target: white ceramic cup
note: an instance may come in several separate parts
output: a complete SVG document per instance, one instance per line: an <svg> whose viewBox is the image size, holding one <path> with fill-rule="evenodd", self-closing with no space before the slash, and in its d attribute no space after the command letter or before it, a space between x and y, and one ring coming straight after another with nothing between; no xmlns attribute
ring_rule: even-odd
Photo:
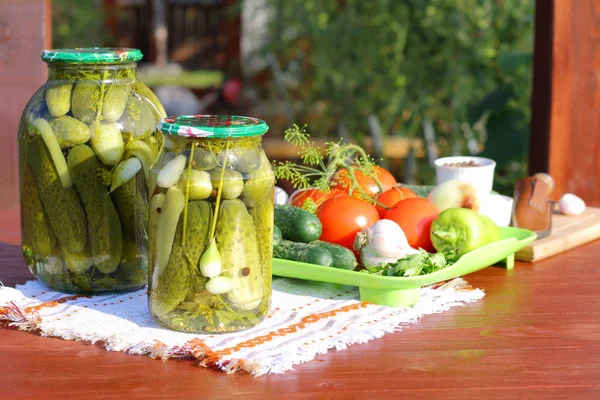
<svg viewBox="0 0 600 400"><path fill-rule="evenodd" d="M435 159L436 177L436 182L438 185L449 180L455 179L469 182L482 194L490 193L492 191L496 161L486 158L470 156L453 156ZM457 166L451 164L461 163L463 162L473 162L477 166Z"/></svg>

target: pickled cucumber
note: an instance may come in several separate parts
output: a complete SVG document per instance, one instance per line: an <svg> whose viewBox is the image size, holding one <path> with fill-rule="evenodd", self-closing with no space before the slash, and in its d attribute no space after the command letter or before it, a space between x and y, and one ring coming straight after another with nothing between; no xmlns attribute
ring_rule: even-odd
<svg viewBox="0 0 600 400"><path fill-rule="evenodd" d="M127 275L132 275L138 267L138 256L147 250L148 236L147 225L148 227L148 202L138 189L138 181L134 177L110 194L116 207L122 222L123 234L123 248L121 256L121 264L125 264L130 265L132 271ZM125 268L120 264L119 269Z"/></svg>
<svg viewBox="0 0 600 400"><path fill-rule="evenodd" d="M128 102L130 91L129 87L121 85L113 84L107 88L103 102L102 113L105 120L111 122L115 122L119 120L123 114Z"/></svg>
<svg viewBox="0 0 600 400"><path fill-rule="evenodd" d="M148 232L149 252L148 267L149 277L153 277L153 272L155 268L157 243L156 245L156 234L158 223L158 218L162 210L162 206L166 197L163 193L159 193L151 197L149 205L149 219ZM152 286L152 281L149 279L149 285Z"/></svg>
<svg viewBox="0 0 600 400"><path fill-rule="evenodd" d="M141 269L138 266L138 261L140 249L137 243L131 240L124 235L123 236L123 241L121 259L119 270L123 273L120 275L127 275L129 276L134 274Z"/></svg>
<svg viewBox="0 0 600 400"><path fill-rule="evenodd" d="M274 198L274 188L273 179L267 179L250 179L245 182L244 188L240 196L240 198L248 207L252 207L264 201L268 198Z"/></svg>
<svg viewBox="0 0 600 400"><path fill-rule="evenodd" d="M120 218L123 224L123 239L135 243L143 243L147 241L148 204L146 200L138 189L138 185L137 181L134 177L111 193L110 195L113 200Z"/></svg>
<svg viewBox="0 0 600 400"><path fill-rule="evenodd" d="M202 200L209 197L213 189L211 182L209 172L193 169L192 169L189 172L189 180L188 177L188 171L183 172L176 186L184 193L188 192L188 199L193 200Z"/></svg>
<svg viewBox="0 0 600 400"><path fill-rule="evenodd" d="M216 168L218 165L216 158L210 150L205 149L201 147L195 149L193 157L194 162L193 163L193 167L196 169L206 171Z"/></svg>
<svg viewBox="0 0 600 400"><path fill-rule="evenodd" d="M261 153L261 159L260 168L248 174L248 178L241 193L240 197L248 207L252 207L270 197L274 198L274 188L275 180L273 171L270 163L265 154Z"/></svg>
<svg viewBox="0 0 600 400"><path fill-rule="evenodd" d="M271 276L271 271L273 248L273 232L274 226L273 222L274 216L274 201L273 196L263 198L263 201L256 203L254 207L249 208L249 212L252 217L256 230L256 241L260 260L260 264L264 275L270 282Z"/></svg>
<svg viewBox="0 0 600 400"><path fill-rule="evenodd" d="M236 199L242 192L244 188L244 183L242 175L240 172L233 170L226 170L224 171L222 186L222 198L227 199ZM210 172L211 183L214 189L219 190L221 183L222 170L220 168Z"/></svg>
<svg viewBox="0 0 600 400"><path fill-rule="evenodd" d="M162 317L171 311L184 300L194 285L196 277L198 261L204 249L209 233L210 222L212 215L212 209L209 203L205 201L193 201L188 204L186 221L185 238L184 234L184 218L183 214L179 219L171 253L167 264L162 273L157 269L153 273L152 279L153 283L149 301L152 312L158 317Z"/></svg>
<svg viewBox="0 0 600 400"><path fill-rule="evenodd" d="M49 121L61 149L69 148L79 144L85 144L90 138L90 128L84 123L75 118L68 116L63 116Z"/></svg>
<svg viewBox="0 0 600 400"><path fill-rule="evenodd" d="M165 110L161 102L153 91L146 85L142 82L138 80L138 81L134 82L133 86L133 90L142 96L148 99L152 105L153 110L156 112L159 118L163 118L167 117Z"/></svg>
<svg viewBox="0 0 600 400"><path fill-rule="evenodd" d="M91 123L96 117L96 113L101 94L100 86L97 83L88 81L83 81L76 84L72 90L71 101L71 110L74 117L87 124Z"/></svg>
<svg viewBox="0 0 600 400"><path fill-rule="evenodd" d="M258 147L252 146L250 147L244 147L227 150L227 156L228 160L227 164L232 166L232 168L242 173L249 173L258 169L261 165L261 152Z"/></svg>
<svg viewBox="0 0 600 400"><path fill-rule="evenodd" d="M168 263L161 274L158 269L154 269L152 279L153 283L151 292L149 298L149 306L154 315L158 317L162 317L171 311L182 301L183 301L191 289L193 282L192 266L188 263L184 261L183 250L181 243L183 233L183 224L181 220L177 227L172 250Z"/></svg>
<svg viewBox="0 0 600 400"><path fill-rule="evenodd" d="M73 184L67 165L66 160L51 126L44 118L38 118L33 121L32 125L39 134L43 141L49 153L51 159L55 167L63 188L70 188Z"/></svg>
<svg viewBox="0 0 600 400"><path fill-rule="evenodd" d="M267 283L266 287L270 287L272 255L273 247L274 192L275 177L270 163L264 152L261 152L260 167L249 174L240 197L248 207L250 213L253 219L257 233L257 245L259 253L261 265L265 277L267 277Z"/></svg>
<svg viewBox="0 0 600 400"><path fill-rule="evenodd" d="M157 137L153 135L149 137L144 139L143 143L147 144L151 151L152 157L151 157L154 161L158 155L160 149L162 145L163 139L162 135L161 135Z"/></svg>
<svg viewBox="0 0 600 400"><path fill-rule="evenodd" d="M103 164L111 166L117 163L123 155L124 151L124 143L122 135L118 125L113 122L94 122L91 126L91 146L98 157Z"/></svg>
<svg viewBox="0 0 600 400"><path fill-rule="evenodd" d="M169 260L180 214L183 210L185 205L185 196L181 190L176 187L172 187L167 190L163 204L161 205L157 222L156 235L156 255L156 269L160 275L164 270Z"/></svg>
<svg viewBox="0 0 600 400"><path fill-rule="evenodd" d="M37 136L30 141L27 151L28 158L41 201L52 228L62 249L66 249L72 252L78 252L83 250L87 242L88 235L87 230L87 224L84 209L79 196L74 187L64 188L55 169L49 153L41 137Z"/></svg>
<svg viewBox="0 0 600 400"><path fill-rule="evenodd" d="M94 259L89 248L87 246L83 251L77 252L72 252L67 249L62 249L62 254L65 264L70 271L77 273L82 273L86 271L94 265Z"/></svg>
<svg viewBox="0 0 600 400"><path fill-rule="evenodd" d="M220 252L223 268L222 276L227 276L233 279L236 288L226 294L227 299L236 307L243 310L252 310L259 306L265 296L267 282L262 270L257 244L257 233L252 219L243 202L237 200L225 200L221 203L215 233L217 246Z"/></svg>
<svg viewBox="0 0 600 400"><path fill-rule="evenodd" d="M68 157L68 163L75 185L81 196L85 209L89 226L89 231L91 250L96 268L103 273L107 274L115 271L119 263L122 249L122 234L119 216L108 194L107 188L102 182L97 171L103 167L91 148L86 145L77 145L70 150Z"/></svg>
<svg viewBox="0 0 600 400"><path fill-rule="evenodd" d="M21 186L21 212L23 240L24 244L32 247L36 257L48 257L53 251L56 245L56 238L50 226L44 211L34 179L33 175L29 166L24 165Z"/></svg>
<svg viewBox="0 0 600 400"><path fill-rule="evenodd" d="M145 138L155 131L157 125L160 119L152 110L155 106L150 107L147 102L134 93L129 98L128 106L127 108L130 119L130 123L132 124L131 130L133 137L140 138Z"/></svg>
<svg viewBox="0 0 600 400"><path fill-rule="evenodd" d="M121 260L115 276L116 278L123 281L141 285L146 284L148 277L148 275L145 263L140 262L141 250L140 244L132 241L125 236L124 235Z"/></svg>
<svg viewBox="0 0 600 400"><path fill-rule="evenodd" d="M70 83L66 83L48 87L45 93L45 98L49 113L54 117L61 117L69 112L71 105L71 94L73 85Z"/></svg>
<svg viewBox="0 0 600 400"><path fill-rule="evenodd" d="M184 245L184 254L188 262L195 268L198 266L198 262L208 243L210 231L210 226L213 216L213 210L211 205L206 201L190 201L187 208L186 231Z"/></svg>

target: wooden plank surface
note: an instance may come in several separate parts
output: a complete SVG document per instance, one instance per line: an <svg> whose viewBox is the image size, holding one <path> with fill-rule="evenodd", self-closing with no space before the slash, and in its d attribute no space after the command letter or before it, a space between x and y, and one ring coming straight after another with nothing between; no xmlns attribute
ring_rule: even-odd
<svg viewBox="0 0 600 400"><path fill-rule="evenodd" d="M0 181L3 185L3 191L0 197L0 208L12 207L18 204L17 167L17 129L21 113L30 98L46 79L46 64L39 59L43 49L50 47L50 0L0 0L0 122L0 139L2 144L0 148Z"/></svg>
<svg viewBox="0 0 600 400"><path fill-rule="evenodd" d="M557 214L553 214L552 228L552 232L550 236L537 240L516 254L516 259L523 261L537 261L563 252L594 240L600 237L600 208L592 207L587 207L583 214L578 216L569 216Z"/></svg>
<svg viewBox="0 0 600 400"><path fill-rule="evenodd" d="M600 396L600 262L600 241L595 241L568 252L536 263L517 263L514 270L491 267L467 276L469 283L486 291L486 297L479 302L438 314L424 317L419 323L365 344L358 344L339 352L333 350L284 374L254 378L244 374L229 375L200 367L189 359L164 361L105 351L100 346L37 336L32 333L0 329L0 399L79 399L84 398L129 399L190 398L223 399L238 398L245 399L336 399L433 398L437 399L494 398L592 399ZM31 278L17 246L2 242L0 246L0 281L9 286L24 282ZM18 231L18 218L8 210L3 218L2 232Z"/></svg>

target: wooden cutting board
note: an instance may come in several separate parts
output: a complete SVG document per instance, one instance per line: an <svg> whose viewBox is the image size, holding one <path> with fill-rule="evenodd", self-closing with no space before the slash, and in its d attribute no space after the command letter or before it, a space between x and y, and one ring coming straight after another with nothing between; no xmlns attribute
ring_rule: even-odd
<svg viewBox="0 0 600 400"><path fill-rule="evenodd" d="M554 214L552 222L552 232L548 237L536 240L529 246L516 253L516 259L520 261L526 261L531 262L543 259L563 252L594 240L600 237L600 208L591 207L587 207L584 213L578 216L567 216L559 214Z"/></svg>

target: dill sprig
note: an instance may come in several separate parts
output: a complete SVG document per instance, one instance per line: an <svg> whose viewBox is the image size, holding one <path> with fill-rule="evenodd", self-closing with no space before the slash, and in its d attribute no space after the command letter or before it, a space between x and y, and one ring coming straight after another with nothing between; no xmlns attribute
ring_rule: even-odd
<svg viewBox="0 0 600 400"><path fill-rule="evenodd" d="M310 144L309 141L310 136L307 132L306 124L301 129L298 125L294 124L292 128L286 130L284 134L284 140L291 144L295 146L301 147Z"/></svg>
<svg viewBox="0 0 600 400"><path fill-rule="evenodd" d="M288 180L294 188L299 189L315 188L325 193L329 193L334 185L342 188L350 194L375 204L377 203L359 186L355 173L359 172L374 179L381 191L383 187L377 177L374 159L365 152L360 146L350 143L345 143L342 138L337 141L325 143L325 149L322 149L312 141L305 125L301 127L295 124L286 130L284 136L284 140L299 149L297 154L302 162L298 163L287 161L272 162L276 179ZM302 207L308 210L315 210L317 206L312 199L307 199Z"/></svg>
<svg viewBox="0 0 600 400"><path fill-rule="evenodd" d="M289 180L294 187L298 189L305 189L310 186L310 181L300 169L301 169L299 165L295 163L288 161L280 162L274 166L275 176L278 179L282 179Z"/></svg>

